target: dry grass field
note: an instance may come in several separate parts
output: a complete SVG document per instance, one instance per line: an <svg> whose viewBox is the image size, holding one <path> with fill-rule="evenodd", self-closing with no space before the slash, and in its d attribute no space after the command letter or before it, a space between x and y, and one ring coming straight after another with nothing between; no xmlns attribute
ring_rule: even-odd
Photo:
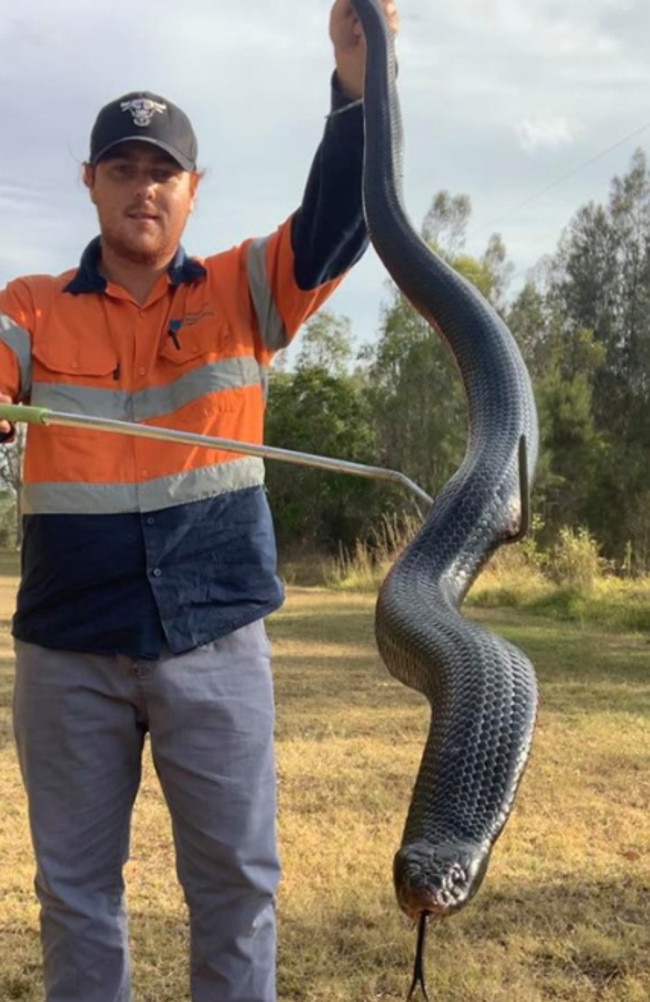
<svg viewBox="0 0 650 1002"><path fill-rule="evenodd" d="M464 913L430 931L426 962L431 1002L646 1002L650 997L650 645L647 635L605 631L527 617L515 611L472 610L474 615L525 648L539 669L542 703L534 750L512 817L497 847L483 889ZM286 606L269 624L276 651L280 820L284 875L279 903L280 940L279 991L281 1002L365 1002L406 998L416 934L394 904L390 871L425 733L429 713L421 698L388 678L373 644L373 597L291 587ZM175 880L168 823L149 761L135 815L132 855L127 868L135 974L134 1002L182 1002L187 999L186 918ZM36 908L32 896L32 866L24 801L10 736L11 666L9 622L15 586L14 567L9 564L0 581L0 1001L41 1002Z"/></svg>

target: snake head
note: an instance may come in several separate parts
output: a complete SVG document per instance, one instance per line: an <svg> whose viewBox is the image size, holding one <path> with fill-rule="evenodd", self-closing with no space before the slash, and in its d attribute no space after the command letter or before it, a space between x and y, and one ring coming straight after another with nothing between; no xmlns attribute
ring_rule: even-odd
<svg viewBox="0 0 650 1002"><path fill-rule="evenodd" d="M423 913L428 913L434 918L443 918L462 908L477 892L487 869L490 851L486 846L465 842L430 843L425 840L401 846L394 859L394 881L399 907L416 922Z"/></svg>

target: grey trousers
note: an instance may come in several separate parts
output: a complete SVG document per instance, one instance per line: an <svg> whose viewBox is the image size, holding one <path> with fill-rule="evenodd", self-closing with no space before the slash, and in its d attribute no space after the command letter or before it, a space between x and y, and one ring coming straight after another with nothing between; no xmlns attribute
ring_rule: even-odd
<svg viewBox="0 0 650 1002"><path fill-rule="evenodd" d="M193 1002L275 1002L275 895L279 874L275 826L274 705L268 643L263 622L256 622L215 643L178 657L168 654L155 661L50 650L17 641L14 722L19 761L28 798L31 830L37 866L36 890L41 906L41 926L46 1002L131 1002L131 979L122 869L128 857L131 813L139 785L144 737L149 732L153 760L171 816L178 876L188 905L190 924L190 989Z"/></svg>

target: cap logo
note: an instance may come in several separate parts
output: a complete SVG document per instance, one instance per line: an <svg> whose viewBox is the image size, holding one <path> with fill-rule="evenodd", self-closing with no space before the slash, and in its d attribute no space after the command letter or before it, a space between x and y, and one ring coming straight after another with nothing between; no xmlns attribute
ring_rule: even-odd
<svg viewBox="0 0 650 1002"><path fill-rule="evenodd" d="M128 101L122 102L120 106L122 111L131 113L136 126L142 127L146 127L150 125L153 118L156 113L163 114L167 109L167 104L156 102L148 98L138 98Z"/></svg>

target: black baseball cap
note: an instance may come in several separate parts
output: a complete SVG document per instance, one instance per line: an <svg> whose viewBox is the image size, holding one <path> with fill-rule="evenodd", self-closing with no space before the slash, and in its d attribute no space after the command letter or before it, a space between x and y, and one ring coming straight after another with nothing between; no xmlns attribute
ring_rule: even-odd
<svg viewBox="0 0 650 1002"><path fill-rule="evenodd" d="M130 92L101 108L91 133L90 148L90 163L94 165L112 148L122 142L136 140L153 144L168 153L187 171L196 171L198 144L193 128L187 115L171 102L159 95L144 91Z"/></svg>

